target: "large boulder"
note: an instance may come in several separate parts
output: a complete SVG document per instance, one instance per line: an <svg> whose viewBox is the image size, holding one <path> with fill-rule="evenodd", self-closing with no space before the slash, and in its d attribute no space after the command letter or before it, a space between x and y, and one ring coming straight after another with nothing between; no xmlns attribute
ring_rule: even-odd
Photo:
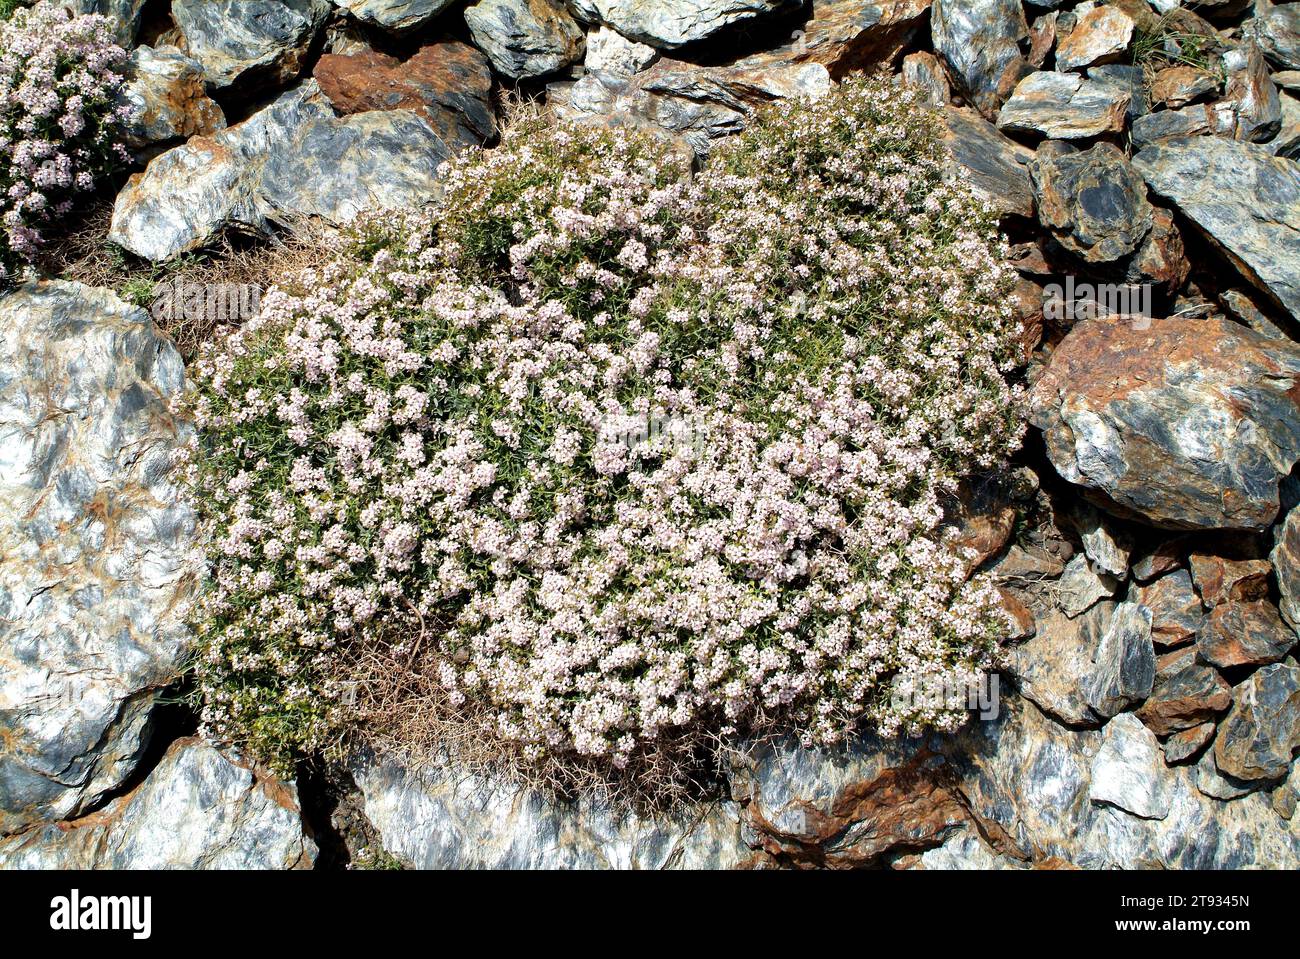
<svg viewBox="0 0 1300 959"><path fill-rule="evenodd" d="M1300 318L1300 271L1296 267L1296 250L1300 248L1300 167L1294 161L1270 155L1263 147L1216 137L1173 138L1143 148L1132 161L1155 193L1170 200L1243 275L1294 317Z"/></svg>
<svg viewBox="0 0 1300 959"><path fill-rule="evenodd" d="M1039 220L1065 248L1090 263L1111 262L1133 253L1152 227L1153 214L1142 178L1135 172L1122 151L1110 143L1100 143L1087 150L1044 155L1030 164Z"/></svg>
<svg viewBox="0 0 1300 959"><path fill-rule="evenodd" d="M487 116L471 106L472 96L450 110L423 108L442 124L437 130L419 113L404 108L337 116L314 80L309 79L245 121L209 137L199 136L156 157L143 173L133 176L117 197L109 238L139 256L158 262L211 243L226 229L268 234L276 224L289 224L306 215L337 223L347 222L362 211L413 206L437 194L439 166L458 149L480 141L474 125L487 122Z"/></svg>
<svg viewBox="0 0 1300 959"><path fill-rule="evenodd" d="M1300 418L1296 387L1300 372L1300 346L1266 337L1224 319L1129 319L1114 317L1077 323L1055 351L1031 390L1031 421L1044 432L1049 458L1062 477L1102 496L1110 508L1161 527L1263 529L1273 523L1279 511L1279 484L1300 458Z"/></svg>
<svg viewBox="0 0 1300 959"><path fill-rule="evenodd" d="M106 291L66 281L25 285L0 300L0 833L74 815L127 778L146 742L152 710L160 690L178 678L190 635L183 621L201 565L193 557L194 512L172 473L173 458L192 436L192 428L173 411L186 382L181 357L146 314Z"/></svg>
<svg viewBox="0 0 1300 959"><path fill-rule="evenodd" d="M243 761L229 757L200 740L184 739L175 742L141 785L102 809L70 822L45 825L0 841L0 869L303 869L312 867L318 848L305 832L296 788Z"/></svg>
<svg viewBox="0 0 1300 959"><path fill-rule="evenodd" d="M275 84L287 83L300 73L311 47L332 8L327 0L173 0L171 11L179 36L179 47L202 65L207 83L211 88L220 89L242 82L268 81Z"/></svg>

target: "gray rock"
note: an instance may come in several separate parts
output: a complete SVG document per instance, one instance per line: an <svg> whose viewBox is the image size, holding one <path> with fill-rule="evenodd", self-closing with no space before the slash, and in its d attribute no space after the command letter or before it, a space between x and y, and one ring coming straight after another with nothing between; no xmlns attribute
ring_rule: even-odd
<svg viewBox="0 0 1300 959"><path fill-rule="evenodd" d="M1269 152L1274 155L1300 162L1300 101L1292 96L1280 96L1279 101L1280 125L1278 134L1265 145Z"/></svg>
<svg viewBox="0 0 1300 959"><path fill-rule="evenodd" d="M1101 512L1081 502L1075 518L1075 523L1081 538L1085 554L1099 572L1122 580L1128 572L1130 553L1130 548L1115 535Z"/></svg>
<svg viewBox="0 0 1300 959"><path fill-rule="evenodd" d="M1294 752L1300 745L1300 668L1290 663L1275 663L1261 668L1234 690L1234 705L1221 724L1214 751L1216 767L1221 772L1242 780L1275 780L1287 774Z"/></svg>
<svg viewBox="0 0 1300 959"><path fill-rule="evenodd" d="M444 10L451 6L453 0L335 0L336 5L345 9L359 20L376 25L393 33L401 33L417 29L425 25Z"/></svg>
<svg viewBox="0 0 1300 959"><path fill-rule="evenodd" d="M1300 70L1300 8L1293 3L1273 4L1269 2L1256 4L1257 16L1242 27L1244 32L1257 42L1267 58L1283 70Z"/></svg>
<svg viewBox="0 0 1300 959"><path fill-rule="evenodd" d="M1170 200L1254 284L1294 317L1300 317L1300 271L1296 271L1294 251L1300 243L1300 167L1295 162L1271 156L1259 146L1210 137L1171 140L1144 148L1132 161L1154 192Z"/></svg>
<svg viewBox="0 0 1300 959"><path fill-rule="evenodd" d="M1293 508L1287 514L1284 522L1275 530L1276 542L1270 557L1271 564L1275 574L1280 595L1279 608L1281 615L1294 630L1300 633L1300 509Z"/></svg>
<svg viewBox="0 0 1300 959"><path fill-rule="evenodd" d="M1085 687L1094 671L1093 658L1114 615L1115 603L1103 602L1094 606L1081 616L1072 619L1057 610L1037 620L1037 633L1027 642L1011 651L1008 656L1008 671L1018 681L1021 694L1047 713L1070 725L1095 725L1097 720L1085 693Z"/></svg>
<svg viewBox="0 0 1300 959"><path fill-rule="evenodd" d="M1157 646L1168 647L1178 646L1193 640L1204 622L1204 611L1199 597L1193 587L1189 573L1179 568L1140 588L1137 595L1138 601L1152 611L1152 639Z"/></svg>
<svg viewBox="0 0 1300 959"><path fill-rule="evenodd" d="M76 821L41 826L0 841L0 869L303 869L312 867L317 851L315 842L305 834L296 789L241 761L230 759L206 743L192 739L177 740L141 785L98 811Z"/></svg>
<svg viewBox="0 0 1300 959"><path fill-rule="evenodd" d="M1212 798L1225 802L1238 799L1258 790L1262 784L1242 781L1223 774L1216 767L1213 749L1205 752L1195 766L1196 786L1201 793Z"/></svg>
<svg viewBox="0 0 1300 959"><path fill-rule="evenodd" d="M202 65L172 47L155 48L143 45L132 52L126 81L119 95L121 101L131 107L133 114L127 137L127 144L136 149L174 139L213 134L226 126L224 111L205 91Z"/></svg>
<svg viewBox="0 0 1300 959"><path fill-rule="evenodd" d="M587 71L597 70L625 76L630 76L646 68L658 58L659 54L654 47L625 38L615 30L602 25L588 32L586 38L586 47L583 65Z"/></svg>
<svg viewBox="0 0 1300 959"><path fill-rule="evenodd" d="M1084 685L1084 695L1089 705L1099 716L1110 717L1151 695L1156 671L1155 653L1151 638L1151 611L1137 603L1126 602L1117 606L1093 656L1093 669Z"/></svg>
<svg viewBox="0 0 1300 959"><path fill-rule="evenodd" d="M1087 138L1123 130L1131 96L1115 84L1089 79L1073 74L1039 71L1029 75L1019 82L996 118L998 128L1005 131L1040 135L1048 138L1064 140Z"/></svg>
<svg viewBox="0 0 1300 959"><path fill-rule="evenodd" d="M1255 44L1249 43L1225 57L1225 65L1230 71L1224 98L1215 108L1220 117L1218 124L1235 139L1257 142L1269 140L1279 132L1281 124L1280 100L1276 86L1272 83L1264 58Z"/></svg>
<svg viewBox="0 0 1300 959"><path fill-rule="evenodd" d="M179 47L202 65L209 87L216 89L229 87L240 81L268 80L277 84L288 82L300 73L310 47L331 9L328 0L172 0L172 15L180 35Z"/></svg>
<svg viewBox="0 0 1300 959"><path fill-rule="evenodd" d="M1073 29L1066 38L1057 43L1056 66L1059 71L1071 71L1113 61L1123 56L1128 49L1134 33L1135 23L1127 13L1115 6L1098 6L1079 17Z"/></svg>
<svg viewBox="0 0 1300 959"><path fill-rule="evenodd" d="M1088 795L1091 802L1108 804L1145 819L1163 819L1169 815L1173 804L1174 776L1164 763L1160 747L1153 733L1131 714L1121 714L1111 720L1104 729L1101 744L1091 763L1091 781Z"/></svg>
<svg viewBox="0 0 1300 959"><path fill-rule="evenodd" d="M670 50L709 36L726 26L772 15L798 6L797 0L573 0L573 8L585 21L606 23L625 36L660 49Z"/></svg>
<svg viewBox="0 0 1300 959"><path fill-rule="evenodd" d="M884 856L934 845L966 820L958 797L947 785L947 763L929 739L884 740L865 734L838 748L803 748L792 738L774 738L750 744L732 756L728 774L731 796L740 803L748 841L779 860L809 865L856 867L875 865Z"/></svg>
<svg viewBox="0 0 1300 959"><path fill-rule="evenodd" d="M487 55L498 72L513 79L542 76L581 61L585 47L584 32L562 5L554 0L479 0L465 10L464 16L474 43Z"/></svg>
<svg viewBox="0 0 1300 959"><path fill-rule="evenodd" d="M69 9L76 15L95 14L106 17L110 23L115 41L126 50L133 48L139 28L141 15L146 0L55 0L55 5Z"/></svg>
<svg viewBox="0 0 1300 959"><path fill-rule="evenodd" d="M1294 386L1300 376L1300 347L1269 339L1227 320L1155 319L1137 323L1115 317L1078 322L1058 346L1030 392L1031 421L1044 431L1049 459L1064 479L1105 495L1110 508L1163 527L1265 529L1280 510L1279 484L1300 458L1300 418Z"/></svg>
<svg viewBox="0 0 1300 959"><path fill-rule="evenodd" d="M1296 643L1296 634L1281 619L1275 606L1267 600L1249 602L1229 601L1213 608L1197 637L1197 645L1202 660L1222 668L1247 665L1260 665L1280 661Z"/></svg>
<svg viewBox="0 0 1300 959"><path fill-rule="evenodd" d="M1065 248L1092 263L1112 262L1133 253L1152 227L1153 215L1142 177L1134 170L1121 150L1109 143L1100 143L1087 150L1038 157L1029 167L1037 204L1039 220Z"/></svg>
<svg viewBox="0 0 1300 959"><path fill-rule="evenodd" d="M1215 722L1208 722L1171 734L1163 744L1166 764L1173 765L1183 763L1197 754L1213 738L1216 728Z"/></svg>
<svg viewBox="0 0 1300 959"><path fill-rule="evenodd" d="M943 110L944 139L958 166L963 169L973 191L981 198L990 203L1004 216L1032 217L1034 212L1032 189L1027 164L1033 156L1032 152L1001 134L994 125L972 110L950 108Z"/></svg>
<svg viewBox="0 0 1300 959"><path fill-rule="evenodd" d="M1219 89L1219 79L1208 71L1188 65L1176 65L1162 69L1155 74L1150 86L1151 99L1173 109L1178 109L1206 98Z"/></svg>
<svg viewBox="0 0 1300 959"><path fill-rule="evenodd" d="M944 107L948 105L951 95L950 87L942 65L932 54L921 51L910 54L904 58L902 65L902 75L905 83L923 92L925 102L934 107Z"/></svg>
<svg viewBox="0 0 1300 959"><path fill-rule="evenodd" d="M1067 616L1074 617L1088 609L1100 600L1114 595L1119 585L1113 577L1095 568L1084 554L1078 554L1067 564L1064 572L1056 585L1058 604Z"/></svg>
<svg viewBox="0 0 1300 959"><path fill-rule="evenodd" d="M0 833L74 815L127 778L143 745L156 692L178 677L190 635L183 622L200 565L192 555L194 520L190 504L171 476L172 455L191 437L191 427L170 410L185 386L182 359L144 312L122 302L110 292L64 281L26 285L0 300Z"/></svg>
<svg viewBox="0 0 1300 959"><path fill-rule="evenodd" d="M754 110L765 103L796 96L814 98L827 93L832 85L827 68L818 63L790 63L756 66L745 60L728 67L701 67L663 58L647 69L631 77L595 71L572 83L552 84L548 89L548 101L558 114L572 120L667 131L678 136L699 156L707 155L714 140L742 131Z"/></svg>
<svg viewBox="0 0 1300 959"><path fill-rule="evenodd" d="M1019 0L935 0L931 13L931 29L934 51L946 62L955 81L972 104L988 117L996 110L1003 100L1002 92L1025 65L1018 43L1028 37L1028 26Z"/></svg>
<svg viewBox="0 0 1300 959"><path fill-rule="evenodd" d="M366 816L377 829L387 852L419 868L589 869L732 868L747 859L751 851L742 843L736 808L729 803L685 812L677 818L654 818L621 811L588 798L572 802L553 800L534 790L512 786L431 762L412 769L393 759L362 756L355 761L352 773L362 794Z"/></svg>
<svg viewBox="0 0 1300 959"><path fill-rule="evenodd" d="M318 216L335 223L345 222L364 209L389 209L414 205L437 194L437 168L456 149L477 141L463 128L451 125L439 136L419 114L409 110L375 111L336 117L313 79L288 92L244 122L207 138L200 136L155 158L143 173L134 175L117 197L109 238L138 255L157 262L210 243L225 229L269 233L275 224L291 224L301 216Z"/></svg>
<svg viewBox="0 0 1300 959"><path fill-rule="evenodd" d="M985 835L1004 833L1010 846L998 851L1035 864L1067 864L1083 868L1192 868L1196 869L1293 868L1300 862L1300 827L1279 817L1264 794L1249 795L1227 804L1199 793L1193 767L1165 768L1158 751L1152 761L1151 742L1132 718L1118 717L1101 730L1065 730L1030 706L1007 701L996 722L976 724L944 750L951 758L958 788ZM1102 785L1093 787L1094 762L1107 738L1112 743L1110 757L1101 762ZM1120 806L1136 806L1149 814L1168 809L1162 819L1145 819ZM1129 758L1122 743L1127 739L1142 753L1139 763ZM1154 789L1131 778L1139 769L1157 785Z"/></svg>
<svg viewBox="0 0 1300 959"><path fill-rule="evenodd" d="M1134 148L1140 150L1163 141L1195 136L1207 135L1217 131L1218 119L1212 107L1204 104L1196 104L1178 109L1157 111L1136 118L1132 123L1131 136Z"/></svg>

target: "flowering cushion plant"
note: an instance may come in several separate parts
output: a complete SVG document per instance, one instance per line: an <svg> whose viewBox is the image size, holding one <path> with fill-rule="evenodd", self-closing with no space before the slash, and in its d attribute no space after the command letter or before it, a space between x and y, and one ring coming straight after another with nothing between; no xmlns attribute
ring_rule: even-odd
<svg viewBox="0 0 1300 959"><path fill-rule="evenodd" d="M47 226L68 213L78 195L90 193L107 173L131 159L121 140L130 108L116 101L127 53L114 43L108 19L97 15L73 16L68 10L43 2L31 8L20 8L0 24L0 280L12 281L21 264L34 256Z"/></svg>
<svg viewBox="0 0 1300 959"><path fill-rule="evenodd" d="M424 212L362 221L329 265L264 298L261 317L200 358L195 412L204 437L190 464L204 514L213 580L199 619L203 650L198 675L207 729L277 758L330 744L354 720L349 691L374 650L414 699L428 696L521 759L625 766L656 750L778 726L796 726L809 742L833 743L864 719L884 733L959 725L961 709L907 704L889 690L935 679L964 684L988 666L1004 623L995 591L942 542L944 511L964 475L997 467L1019 440L1016 390L1008 384L1017 334L1006 307L1009 276L993 217L954 176L931 115L889 80L857 80L823 101L774 106L694 173L680 153L649 135L533 120L511 129L497 149L473 152L448 165L443 196Z"/></svg>

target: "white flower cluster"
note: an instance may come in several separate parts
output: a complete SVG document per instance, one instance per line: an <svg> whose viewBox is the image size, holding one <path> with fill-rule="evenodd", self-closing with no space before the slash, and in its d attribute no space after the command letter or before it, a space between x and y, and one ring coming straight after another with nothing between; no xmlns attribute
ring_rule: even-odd
<svg viewBox="0 0 1300 959"><path fill-rule="evenodd" d="M811 741L833 742L865 717L887 735L909 726L954 727L965 715L953 707L899 712L888 686L900 679L967 683L987 666L1003 623L995 593L941 543L945 509L964 474L997 467L1019 440L1016 391L1006 383L1017 332L1006 313L1008 272L992 217L953 176L930 116L888 81L851 82L827 101L776 108L692 176L679 157L652 140L585 127L526 125L448 167L442 201L424 213L360 224L351 248L302 283L303 294L269 293L260 318L199 361L197 414L205 438L195 464L214 568L200 678L209 730L265 748L315 748L347 718L337 699L351 651L395 640L445 691L449 708L472 708L525 757L596 757L621 765L658 741L700 729L715 735L792 723ZM689 421L690 444L655 429L631 444L609 422Z"/></svg>
<svg viewBox="0 0 1300 959"><path fill-rule="evenodd" d="M131 159L121 139L131 108L115 102L127 53L114 43L107 18L96 15L73 16L67 9L42 1L32 8L18 8L10 20L0 22L0 280L11 279L22 262L31 259L40 247L46 226L70 212L76 198L93 190L106 172Z"/></svg>

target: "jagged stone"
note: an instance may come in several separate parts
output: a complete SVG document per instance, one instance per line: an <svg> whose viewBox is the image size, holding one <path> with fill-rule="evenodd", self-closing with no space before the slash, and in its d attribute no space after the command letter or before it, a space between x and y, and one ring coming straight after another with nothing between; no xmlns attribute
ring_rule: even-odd
<svg viewBox="0 0 1300 959"><path fill-rule="evenodd" d="M365 815L377 829L387 852L419 868L591 869L732 868L744 862L752 852L743 842L736 807L730 803L687 811L676 817L655 817L622 812L588 797L570 802L550 798L541 792L462 772L439 762L406 765L393 758L358 756L351 771L363 797Z"/></svg>
<svg viewBox="0 0 1300 959"><path fill-rule="evenodd" d="M1074 74L1039 71L1029 75L1019 82L998 114L997 125L1000 130L1038 135L1063 140L1087 138L1120 131L1124 129L1130 99L1129 94L1113 84L1087 78Z"/></svg>
<svg viewBox="0 0 1300 959"><path fill-rule="evenodd" d="M1125 54L1134 35L1135 24L1132 18L1115 6L1098 6L1079 17L1073 29L1066 38L1058 43L1056 51L1056 68L1062 71L1070 71L1115 61Z"/></svg>
<svg viewBox="0 0 1300 959"><path fill-rule="evenodd" d="M1210 742L1217 728L1215 722L1207 722L1172 734L1164 741L1163 746L1166 763L1170 765L1181 764L1197 755L1200 750Z"/></svg>
<svg viewBox="0 0 1300 959"><path fill-rule="evenodd" d="M1156 660L1151 637L1151 611L1138 603L1125 602L1116 608L1093 655L1092 668L1084 685L1084 696L1091 709L1101 717L1111 717L1151 695L1156 672Z"/></svg>
<svg viewBox="0 0 1300 959"><path fill-rule="evenodd" d="M1098 719L1089 704L1085 688L1094 670L1093 658L1113 617L1116 604L1103 601L1080 616L1071 618L1058 611L1038 619L1035 636L1008 654L1008 671L1018 681L1021 694L1060 721L1072 725L1095 725Z"/></svg>
<svg viewBox="0 0 1300 959"><path fill-rule="evenodd" d="M934 107L944 107L949 103L951 92L946 75L940 62L930 53L919 51L905 57L902 64L902 75L905 82L923 92L925 102Z"/></svg>
<svg viewBox="0 0 1300 959"><path fill-rule="evenodd" d="M221 107L205 93L202 65L172 47L155 48L143 46L133 51L126 73L127 81L120 92L120 100L132 108L132 117L127 134L127 144L135 149L170 140L214 133L227 125Z"/></svg>
<svg viewBox="0 0 1300 959"><path fill-rule="evenodd" d="M1229 601L1251 601L1265 599L1268 595L1271 566L1266 559L1235 558L1204 552L1193 552L1187 557L1191 577L1206 607L1213 607Z"/></svg>
<svg viewBox="0 0 1300 959"><path fill-rule="evenodd" d="M558 0L480 0L465 9L464 17L475 45L485 52L497 71L512 79L542 76L579 62L585 52L585 36L581 28Z"/></svg>
<svg viewBox="0 0 1300 959"><path fill-rule="evenodd" d="M1221 723L1213 752L1218 771L1242 780L1274 780L1286 775L1295 751L1300 745L1300 667L1287 663L1275 663L1261 668L1234 690L1234 702L1231 710Z"/></svg>
<svg viewBox="0 0 1300 959"><path fill-rule="evenodd" d="M1279 608L1281 614L1295 631L1300 632L1300 509L1293 508L1288 513L1283 524L1278 527L1276 533L1276 543L1270 557L1271 565L1275 573L1280 595Z"/></svg>
<svg viewBox="0 0 1300 959"><path fill-rule="evenodd" d="M174 743L142 784L102 809L70 822L45 825L0 841L0 869L190 869L308 869L314 863L318 847L305 832L295 785L281 782L251 764L224 755L210 745L195 739L181 739Z"/></svg>
<svg viewBox="0 0 1300 959"><path fill-rule="evenodd" d="M1138 601L1152 611L1152 639L1157 646L1176 647L1192 641L1204 622L1204 611L1187 570L1174 570L1138 589Z"/></svg>
<svg viewBox="0 0 1300 959"><path fill-rule="evenodd" d="M943 111L944 140L958 165L963 168L973 191L996 208L1001 215L1031 218L1034 213L1032 188L1027 165L1033 156L1032 152L1001 134L994 125L974 111L949 107Z"/></svg>
<svg viewBox="0 0 1300 959"><path fill-rule="evenodd" d="M931 13L931 32L935 52L945 60L955 81L973 105L990 118L1002 103L1004 90L1026 66L1017 44L1028 37L1028 26L1019 0L935 0Z"/></svg>
<svg viewBox="0 0 1300 959"><path fill-rule="evenodd" d="M130 775L146 739L151 712L159 691L178 677L190 635L184 621L199 568L192 557L194 521L191 505L171 475L172 456L191 438L191 427L171 411L185 385L181 357L143 311L120 301L112 292L69 282L54 281L25 285L0 300L0 833L75 815Z"/></svg>
<svg viewBox="0 0 1300 959"><path fill-rule="evenodd" d="M402 33L415 30L429 23L440 13L452 5L453 0L335 0L336 5L345 9L361 21L373 24L394 33Z"/></svg>
<svg viewBox="0 0 1300 959"><path fill-rule="evenodd" d="M1064 572L1056 585L1057 603L1067 616L1076 617L1100 600L1114 595L1118 585L1114 577L1094 567L1085 554L1078 554L1066 566Z"/></svg>
<svg viewBox="0 0 1300 959"><path fill-rule="evenodd" d="M276 84L288 83L301 72L309 50L330 11L329 0L173 0L171 12L179 34L179 47L202 65L209 88L222 89L238 83L264 79Z"/></svg>
<svg viewBox="0 0 1300 959"><path fill-rule="evenodd" d="M1272 83L1264 59L1257 46L1251 43L1229 53L1223 60L1229 76L1224 98L1215 108L1221 117L1220 124L1230 129L1233 139L1259 142L1269 140L1279 132L1281 124L1280 102L1276 86Z"/></svg>
<svg viewBox="0 0 1300 959"><path fill-rule="evenodd" d="M607 24L625 36L660 49L671 50L705 38L725 27L786 11L797 5L794 0L673 0L572 0L573 9L583 20Z"/></svg>
<svg viewBox="0 0 1300 959"><path fill-rule="evenodd" d="M1300 9L1293 3L1274 4L1265 0L1256 3L1256 17L1243 26L1243 32L1254 39L1269 60L1283 70L1300 70Z"/></svg>
<svg viewBox="0 0 1300 959"><path fill-rule="evenodd" d="M1262 147L1213 137L1178 138L1145 147L1132 160L1154 192L1170 200L1254 284L1294 317L1300 317L1300 271L1295 270L1293 250L1300 244L1300 169L1295 162L1270 155Z"/></svg>
<svg viewBox="0 0 1300 959"><path fill-rule="evenodd" d="M630 76L646 68L658 58L659 54L654 47L628 39L609 27L601 25L587 33L584 66L588 71L598 70L626 76Z"/></svg>
<svg viewBox="0 0 1300 959"><path fill-rule="evenodd" d="M1143 180L1133 169L1122 151L1110 143L1101 143L1087 150L1039 157L1029 165L1040 221L1064 247L1090 262L1111 262L1132 253L1150 230L1153 217Z"/></svg>
<svg viewBox="0 0 1300 959"><path fill-rule="evenodd" d="M1232 701L1231 688L1215 670L1199 662L1195 648L1190 647L1164 654L1156 659L1156 680L1148 698L1136 712L1136 716L1158 736L1165 736L1214 720L1230 706Z"/></svg>
<svg viewBox="0 0 1300 959"><path fill-rule="evenodd" d="M1223 668L1246 665L1259 665L1280 661L1296 643L1296 635L1281 619L1276 608L1269 600L1249 602L1229 601L1213 608L1197 637L1197 646L1204 661Z"/></svg>
<svg viewBox="0 0 1300 959"><path fill-rule="evenodd" d="M1086 320L1073 326L1030 391L1031 421L1044 431L1049 459L1063 478L1104 495L1114 508L1163 527L1266 529L1279 511L1279 484L1300 458L1300 412L1296 405L1295 383L1300 375L1300 347L1270 339L1223 319L1155 319L1139 324L1115 317Z"/></svg>
<svg viewBox="0 0 1300 959"><path fill-rule="evenodd" d="M1165 819L1173 807L1173 775L1162 761L1160 748L1153 733L1134 716L1126 713L1115 717L1105 727L1100 747L1091 763L1091 780L1088 796L1093 803L1109 804L1144 819Z"/></svg>

